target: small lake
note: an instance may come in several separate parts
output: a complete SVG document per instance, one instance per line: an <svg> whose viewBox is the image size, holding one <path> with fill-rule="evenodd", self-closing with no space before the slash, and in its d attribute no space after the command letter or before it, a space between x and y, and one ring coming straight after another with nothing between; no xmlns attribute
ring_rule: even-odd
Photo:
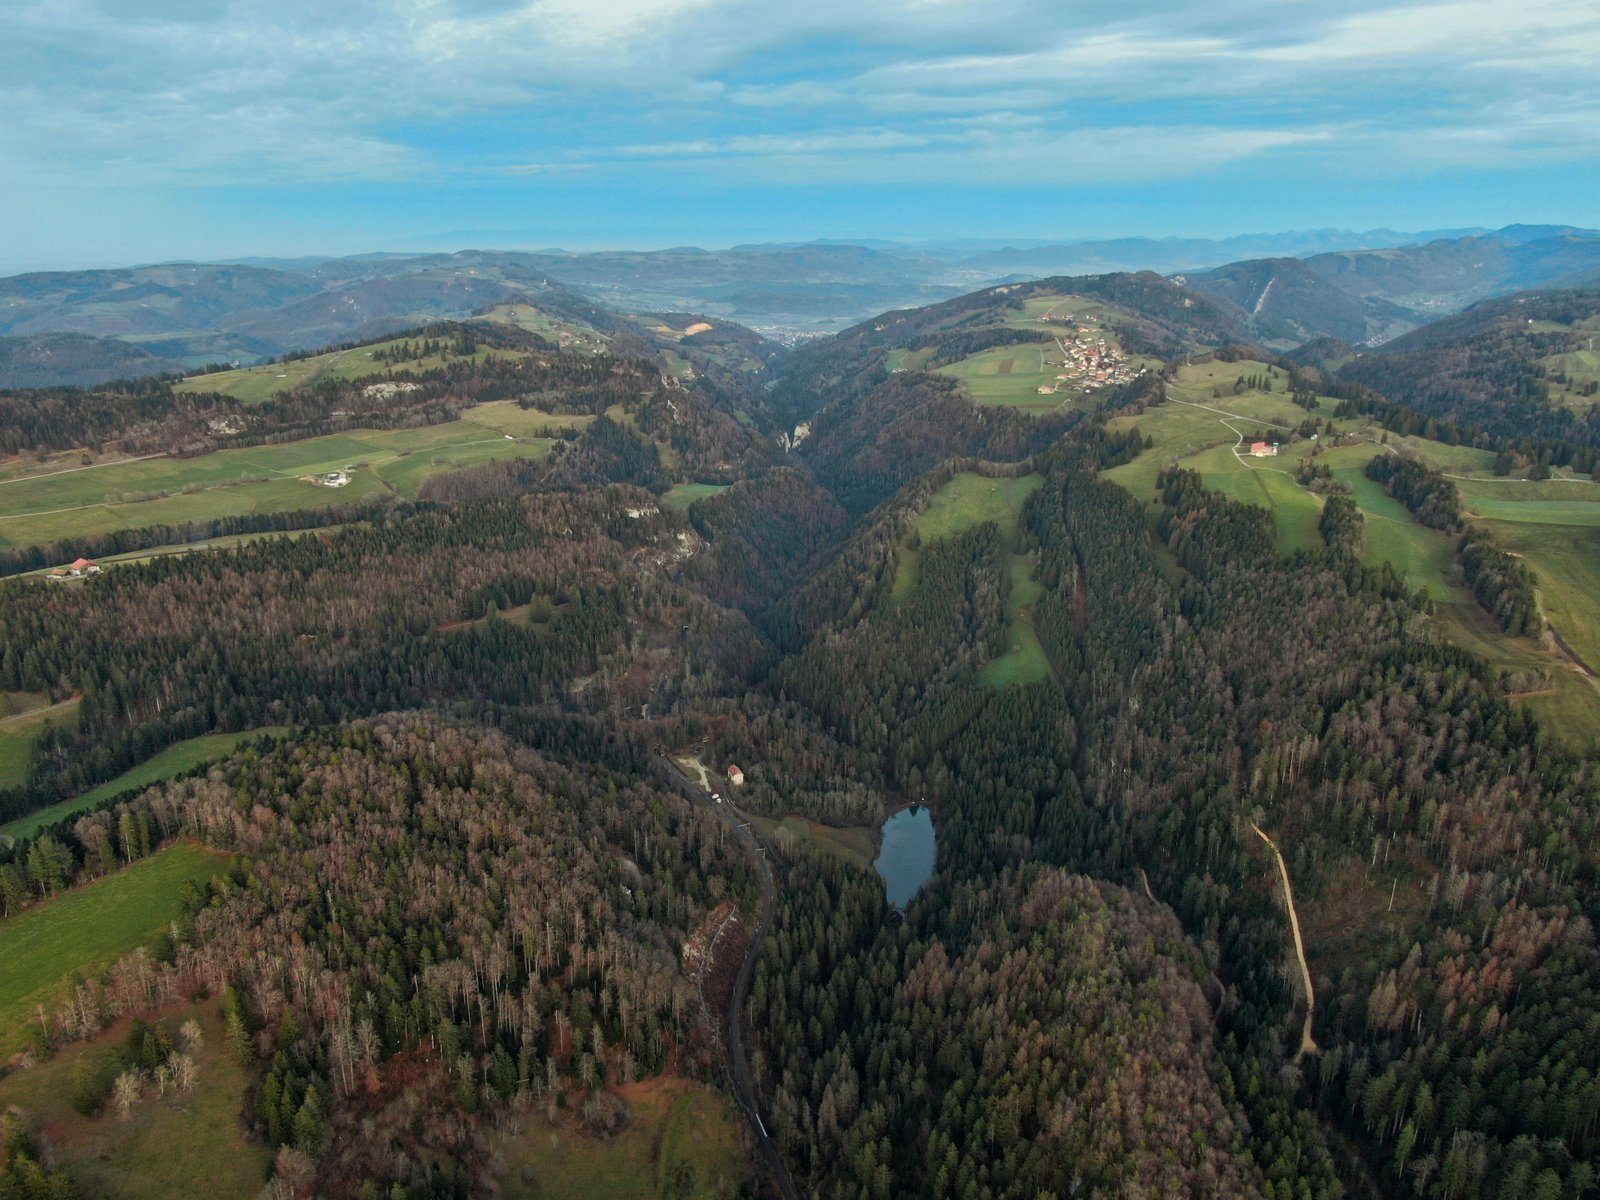
<svg viewBox="0 0 1600 1200"><path fill-rule="evenodd" d="M892 905L903 908L933 873L936 855L936 840L931 810L924 806L915 806L892 814L883 825L881 848L873 867L885 882L887 898Z"/></svg>

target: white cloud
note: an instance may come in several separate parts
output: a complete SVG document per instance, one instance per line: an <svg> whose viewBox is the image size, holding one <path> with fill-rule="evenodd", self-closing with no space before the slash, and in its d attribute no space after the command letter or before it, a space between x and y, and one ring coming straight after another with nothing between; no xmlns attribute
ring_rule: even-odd
<svg viewBox="0 0 1600 1200"><path fill-rule="evenodd" d="M914 138L886 131L804 135L790 138L680 141L621 148L628 157L649 157L712 181L720 181L727 172L771 183L809 184L854 182L863 184L938 183L999 187L1135 181L1183 176L1276 149L1320 143L1327 132L1175 126L1052 129L1025 115L1011 118L951 123Z"/></svg>
<svg viewBox="0 0 1600 1200"><path fill-rule="evenodd" d="M1456 0L1446 3L1411 6L1342 16L1315 36L1254 51L1252 56L1265 61L1313 65L1383 65L1396 58L1428 58L1450 63L1511 68L1581 66L1600 62L1600 8L1588 0L1525 0L1511 5L1497 0Z"/></svg>
<svg viewBox="0 0 1600 1200"><path fill-rule="evenodd" d="M1461 0L1387 8L1371 2L1330 17L1322 4L1249 1L1206 10L1165 0L1129 0L1110 13L1056 0L822 0L784 7L740 0L319 0L51 0L8 8L0 24L0 172L23 185L43 180L191 184L416 178L419 174L482 170L533 177L716 158L727 175L844 171L929 179L982 170L1055 180L1172 176L1238 157L1288 150L1386 152L1425 162L1478 161L1489 146L1508 158L1593 155L1592 72L1600 67L1600 8L1590 0ZM1428 139L1416 157L1397 149L1412 130Z"/></svg>

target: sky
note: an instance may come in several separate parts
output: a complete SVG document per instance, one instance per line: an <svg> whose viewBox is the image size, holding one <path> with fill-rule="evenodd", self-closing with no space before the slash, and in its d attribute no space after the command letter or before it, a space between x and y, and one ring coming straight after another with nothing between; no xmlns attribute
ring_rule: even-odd
<svg viewBox="0 0 1600 1200"><path fill-rule="evenodd" d="M0 268L12 271L200 258L498 247L714 246L818 238L1035 238L1204 236L1314 228L1430 229L1542 222L1600 226L1600 10L1595 0L1462 0L1417 4L1138 0L1092 5L1066 0L276 0L33 0L0 11Z"/></svg>

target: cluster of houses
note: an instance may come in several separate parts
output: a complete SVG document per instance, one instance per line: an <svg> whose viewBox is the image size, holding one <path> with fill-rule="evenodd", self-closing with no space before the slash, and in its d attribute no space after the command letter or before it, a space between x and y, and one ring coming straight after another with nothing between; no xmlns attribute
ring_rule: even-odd
<svg viewBox="0 0 1600 1200"><path fill-rule="evenodd" d="M1040 385L1038 394L1051 395L1061 387L1084 390L1128 382L1135 378L1136 374L1118 346L1102 337L1084 334L1069 343L1058 337L1057 345L1061 348L1063 373L1056 374L1056 383Z"/></svg>
<svg viewBox="0 0 1600 1200"><path fill-rule="evenodd" d="M52 569L47 576L48 581L59 582L82 578L101 573L101 567L93 561L85 558L80 558L68 565Z"/></svg>

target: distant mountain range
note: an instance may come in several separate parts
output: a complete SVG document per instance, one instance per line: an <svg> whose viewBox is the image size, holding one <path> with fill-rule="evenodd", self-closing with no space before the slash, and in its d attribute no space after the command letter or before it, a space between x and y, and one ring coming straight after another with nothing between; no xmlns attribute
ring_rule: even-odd
<svg viewBox="0 0 1600 1200"><path fill-rule="evenodd" d="M603 313L701 313L768 332L838 330L887 310L925 305L996 283L1055 275L1157 270L1218 302L1252 337L1281 350L1328 336L1357 345L1374 345L1487 297L1528 289L1588 285L1600 278L1600 233L1563 226L1510 226L1497 231L1314 231L1214 239L1125 239L1065 242L822 242L584 253L471 250L447 254L371 254L341 258L266 259L27 274L0 279L0 386L92 383L122 375L185 369L220 361L249 361L379 334L434 319L466 317L513 299L551 308L567 320L574 305L592 327Z"/></svg>
<svg viewBox="0 0 1600 1200"><path fill-rule="evenodd" d="M1333 251L1301 258L1275 257L1232 263L1212 270L1174 277L1179 281L1233 307L1252 333L1269 347L1286 348L1329 336L1357 345L1377 345L1483 299L1538 288L1572 288L1592 285L1600 271L1600 233L1563 227L1512 226L1492 234L1439 239L1420 244L1378 249Z"/></svg>

